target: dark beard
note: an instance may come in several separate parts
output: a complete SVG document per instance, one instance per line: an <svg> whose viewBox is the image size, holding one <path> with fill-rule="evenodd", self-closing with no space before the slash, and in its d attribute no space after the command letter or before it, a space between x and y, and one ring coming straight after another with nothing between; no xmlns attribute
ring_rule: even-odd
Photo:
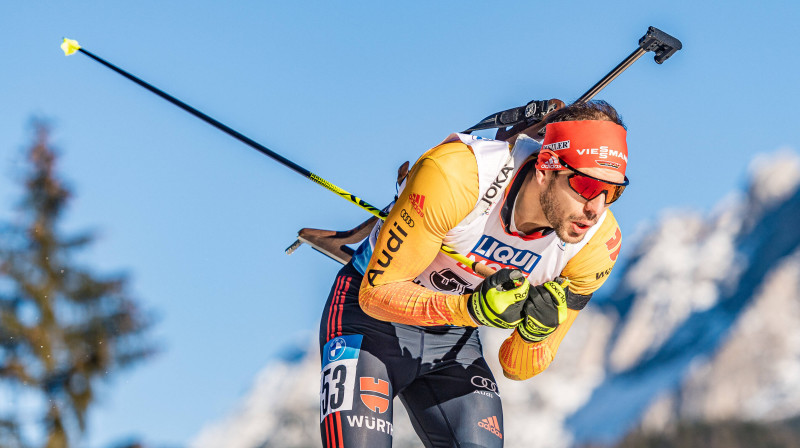
<svg viewBox="0 0 800 448"><path fill-rule="evenodd" d="M550 180L546 188L540 195L540 204L546 219L557 235L562 241L573 244L579 243L584 238L586 234L575 235L571 231L571 220L582 220L585 217L571 217L573 216L564 217L563 211L557 202L554 196L553 188L558 175L554 171L554 175ZM586 216L586 218L593 220L594 216Z"/></svg>

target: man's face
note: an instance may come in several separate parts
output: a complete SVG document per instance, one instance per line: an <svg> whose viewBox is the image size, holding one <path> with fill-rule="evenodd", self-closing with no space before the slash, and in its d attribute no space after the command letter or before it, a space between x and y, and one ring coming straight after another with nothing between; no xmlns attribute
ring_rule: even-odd
<svg viewBox="0 0 800 448"><path fill-rule="evenodd" d="M602 194L590 200L583 198L568 185L568 176L575 173L567 169L566 171L548 171L547 187L540 193L540 203L545 217L560 239L565 242L574 244L582 241L589 229L596 224L606 207L606 195ZM624 177L618 172L601 168L583 170L589 175L615 182L621 182Z"/></svg>

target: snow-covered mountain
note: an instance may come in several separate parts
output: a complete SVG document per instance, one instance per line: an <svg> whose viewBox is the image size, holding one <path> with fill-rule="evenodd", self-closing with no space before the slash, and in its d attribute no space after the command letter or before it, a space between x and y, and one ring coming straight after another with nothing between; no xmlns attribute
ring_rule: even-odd
<svg viewBox="0 0 800 448"><path fill-rule="evenodd" d="M615 289L595 298L576 321L549 370L528 381L516 382L497 377L503 399L507 447L566 447L591 441L613 442L632 429L663 430L684 419L712 421L726 419L770 421L800 415L800 189L800 157L786 150L756 159L751 165L750 182L745 193L725 198L712 213L676 213L665 215L652 232L641 237L631 255L619 265ZM306 347L265 367L235 413L203 430L192 443L193 448L321 447L318 429L319 350L311 339ZM421 446L398 402L395 407L394 447ZM485 353L495 372L501 372L494 355L507 332L482 328Z"/></svg>

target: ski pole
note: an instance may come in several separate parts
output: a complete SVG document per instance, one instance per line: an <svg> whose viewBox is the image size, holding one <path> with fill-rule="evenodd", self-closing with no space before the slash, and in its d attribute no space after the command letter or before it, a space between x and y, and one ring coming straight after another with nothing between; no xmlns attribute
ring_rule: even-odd
<svg viewBox="0 0 800 448"><path fill-rule="evenodd" d="M61 46L67 56L80 52L110 69L175 105L226 133L262 153L275 160L299 174L352 202L378 217L386 217L383 212L359 198L342 189L286 158L233 129L213 118L142 80L119 68L86 50L79 45L77 41L65 38Z"/></svg>
<svg viewBox="0 0 800 448"><path fill-rule="evenodd" d="M64 38L61 47L67 57L79 51L94 60L175 105L235 138L319 185L337 194L343 198L367 211L380 219L385 219L388 214L341 188L335 185L244 135L200 111L140 79L82 48L76 40ZM443 244L441 251L455 260L467 266L479 275L486 277L494 272L491 268L470 259Z"/></svg>

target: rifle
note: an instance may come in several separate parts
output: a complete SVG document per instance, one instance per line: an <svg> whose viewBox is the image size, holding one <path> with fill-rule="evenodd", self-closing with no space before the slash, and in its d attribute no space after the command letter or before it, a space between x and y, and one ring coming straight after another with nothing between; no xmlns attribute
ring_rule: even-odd
<svg viewBox="0 0 800 448"><path fill-rule="evenodd" d="M497 129L495 139L506 140L524 130L531 134L542 134L545 127L548 115L564 106L565 102L555 99L530 101L526 105L501 111L488 116L463 132L468 134L476 130ZM286 254L291 254L304 243L330 258L343 264L349 262L354 252L348 245L357 243L366 238L377 221L377 217L373 216L350 230L338 231L309 228L300 228L296 241L286 249ZM627 57L573 103L584 103L589 101L611 82L647 52L653 51L655 63L661 64L683 47L681 42L672 36L654 27L650 26L644 36L639 39L637 48ZM473 268L478 274L486 277L494 271L490 268L476 263ZM405 162L398 170L397 184L408 174L409 162Z"/></svg>

